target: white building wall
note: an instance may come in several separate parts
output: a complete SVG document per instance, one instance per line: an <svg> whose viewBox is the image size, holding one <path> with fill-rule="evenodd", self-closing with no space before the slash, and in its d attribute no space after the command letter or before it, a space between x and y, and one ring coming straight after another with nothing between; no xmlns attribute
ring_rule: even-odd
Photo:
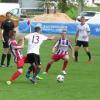
<svg viewBox="0 0 100 100"><path fill-rule="evenodd" d="M40 4L41 0L19 0L20 6L22 8L38 8Z"/></svg>
<svg viewBox="0 0 100 100"><path fill-rule="evenodd" d="M94 3L100 4L100 0L94 0Z"/></svg>

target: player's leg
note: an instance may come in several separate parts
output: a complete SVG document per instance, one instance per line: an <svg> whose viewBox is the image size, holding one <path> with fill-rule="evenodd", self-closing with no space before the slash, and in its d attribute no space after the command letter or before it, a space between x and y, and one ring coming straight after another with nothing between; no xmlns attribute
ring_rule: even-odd
<svg viewBox="0 0 100 100"><path fill-rule="evenodd" d="M6 67L4 63L6 57L8 53L8 48L4 48L4 49L1 59L1 65L2 67Z"/></svg>
<svg viewBox="0 0 100 100"><path fill-rule="evenodd" d="M26 73L26 78L30 78L30 73L32 72L34 65L33 63L29 65L31 66L29 67L27 72Z"/></svg>
<svg viewBox="0 0 100 100"><path fill-rule="evenodd" d="M8 82L7 80L7 84L10 85L12 82L13 81L17 79L23 72L23 68L18 68L18 69L12 76Z"/></svg>
<svg viewBox="0 0 100 100"><path fill-rule="evenodd" d="M27 56L25 60L28 61L26 62L30 64L30 66L27 71L26 73L26 77L29 78L30 76L31 71L32 72L34 65L34 54L32 53L28 54L27 55Z"/></svg>
<svg viewBox="0 0 100 100"><path fill-rule="evenodd" d="M51 59L47 65L44 73L42 74L47 74L49 70L50 69L52 64L60 59L61 59L58 54L53 54Z"/></svg>
<svg viewBox="0 0 100 100"><path fill-rule="evenodd" d="M9 67L11 58L11 53L9 49L8 48L7 60L7 67Z"/></svg>
<svg viewBox="0 0 100 100"><path fill-rule="evenodd" d="M67 55L66 55L63 57L64 62L63 63L62 72L65 76L66 72L68 63L69 56Z"/></svg>
<svg viewBox="0 0 100 100"><path fill-rule="evenodd" d="M88 48L89 47L84 47L84 49L86 53L88 56L88 63L91 63L91 54Z"/></svg>
<svg viewBox="0 0 100 100"><path fill-rule="evenodd" d="M50 69L52 64L55 62L54 59L51 59L48 63L46 67L45 72L43 72L43 74L47 74L49 70Z"/></svg>
<svg viewBox="0 0 100 100"><path fill-rule="evenodd" d="M16 62L17 68L18 69L12 76L8 82L7 80L7 84L10 85L12 82L13 81L17 79L23 72L24 60L25 59L21 59Z"/></svg>
<svg viewBox="0 0 100 100"><path fill-rule="evenodd" d="M83 44L84 50L88 56L88 63L91 63L91 54L88 47L89 47L89 45L87 41L84 41Z"/></svg>
<svg viewBox="0 0 100 100"><path fill-rule="evenodd" d="M75 57L75 62L78 62L78 51L81 45L81 41L77 41L76 43L74 55Z"/></svg>
<svg viewBox="0 0 100 100"><path fill-rule="evenodd" d="M41 66L40 55L34 54L34 57L35 65L33 69L33 73L34 77L37 77L35 78L39 80L43 79L43 78L39 76L39 74L41 70Z"/></svg>
<svg viewBox="0 0 100 100"><path fill-rule="evenodd" d="M28 54L27 56L23 56L24 63L29 63L31 64L30 65L30 66L27 71L26 74L26 78L29 78L30 77L30 73L31 73L34 67L33 63L31 63L30 62L30 59L28 59L32 57L29 56L28 58Z"/></svg>

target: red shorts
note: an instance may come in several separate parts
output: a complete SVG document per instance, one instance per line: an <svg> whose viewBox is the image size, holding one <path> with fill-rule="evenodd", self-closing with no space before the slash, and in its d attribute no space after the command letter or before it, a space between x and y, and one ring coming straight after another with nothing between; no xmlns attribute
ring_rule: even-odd
<svg viewBox="0 0 100 100"><path fill-rule="evenodd" d="M26 57L22 57L24 58L20 59L16 62L17 66L17 68L22 68L24 66L26 59Z"/></svg>
<svg viewBox="0 0 100 100"><path fill-rule="evenodd" d="M66 55L58 54L60 55L56 54L53 54L52 57L53 60L56 61L62 59L64 59L62 58Z"/></svg>
<svg viewBox="0 0 100 100"><path fill-rule="evenodd" d="M28 63L27 56L23 56L24 62L24 63Z"/></svg>

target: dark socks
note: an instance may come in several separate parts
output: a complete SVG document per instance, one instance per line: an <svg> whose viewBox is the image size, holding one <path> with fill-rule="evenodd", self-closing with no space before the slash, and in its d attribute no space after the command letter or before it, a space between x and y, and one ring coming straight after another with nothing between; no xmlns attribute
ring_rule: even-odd
<svg viewBox="0 0 100 100"><path fill-rule="evenodd" d="M1 65L4 65L5 57L6 59L6 54L2 54L1 63Z"/></svg>
<svg viewBox="0 0 100 100"><path fill-rule="evenodd" d="M10 65L11 55L12 54L7 54L7 67Z"/></svg>
<svg viewBox="0 0 100 100"><path fill-rule="evenodd" d="M89 52L87 52L87 54L89 58L90 61L91 59L91 53Z"/></svg>
<svg viewBox="0 0 100 100"><path fill-rule="evenodd" d="M28 69L27 73L30 74L33 69L33 68L32 64Z"/></svg>
<svg viewBox="0 0 100 100"><path fill-rule="evenodd" d="M33 76L35 78L40 72L41 68L37 68L36 71Z"/></svg>
<svg viewBox="0 0 100 100"><path fill-rule="evenodd" d="M78 51L75 51L74 56L75 56L75 60L77 63L78 59Z"/></svg>

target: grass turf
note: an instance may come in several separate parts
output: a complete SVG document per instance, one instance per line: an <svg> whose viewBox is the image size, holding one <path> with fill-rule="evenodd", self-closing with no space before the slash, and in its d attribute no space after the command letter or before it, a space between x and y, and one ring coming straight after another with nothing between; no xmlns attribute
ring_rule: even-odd
<svg viewBox="0 0 100 100"><path fill-rule="evenodd" d="M69 60L68 69L68 73L65 77L65 79L63 83L59 83L56 81L56 77L60 72L62 65L63 62L61 61L55 63L50 70L48 75L42 75L42 73L44 70L48 61L50 60L51 54L51 50L53 43L54 42L47 41L49 42L44 42L42 46L41 47L41 57L42 67L41 76L45 78L44 79L37 82L37 84L33 85L30 81L25 78L25 73L28 67L28 63L24 68L24 72L12 85L8 86L5 82L9 79L16 69L15 65L12 57L12 67L6 68L0 68L0 100L99 100L100 98L100 56L100 47L99 45L100 41L100 37L95 37L90 39L90 50L92 54L92 64L89 64L87 63L88 59L83 50L83 48L82 47L79 51L79 61L80 62L76 63L70 58ZM0 41L0 55L1 57L2 49L2 44ZM27 46L25 44L24 55L26 52L26 48ZM72 40L74 39L72 38L71 38ZM73 44L75 43L73 42L72 42Z"/></svg>

